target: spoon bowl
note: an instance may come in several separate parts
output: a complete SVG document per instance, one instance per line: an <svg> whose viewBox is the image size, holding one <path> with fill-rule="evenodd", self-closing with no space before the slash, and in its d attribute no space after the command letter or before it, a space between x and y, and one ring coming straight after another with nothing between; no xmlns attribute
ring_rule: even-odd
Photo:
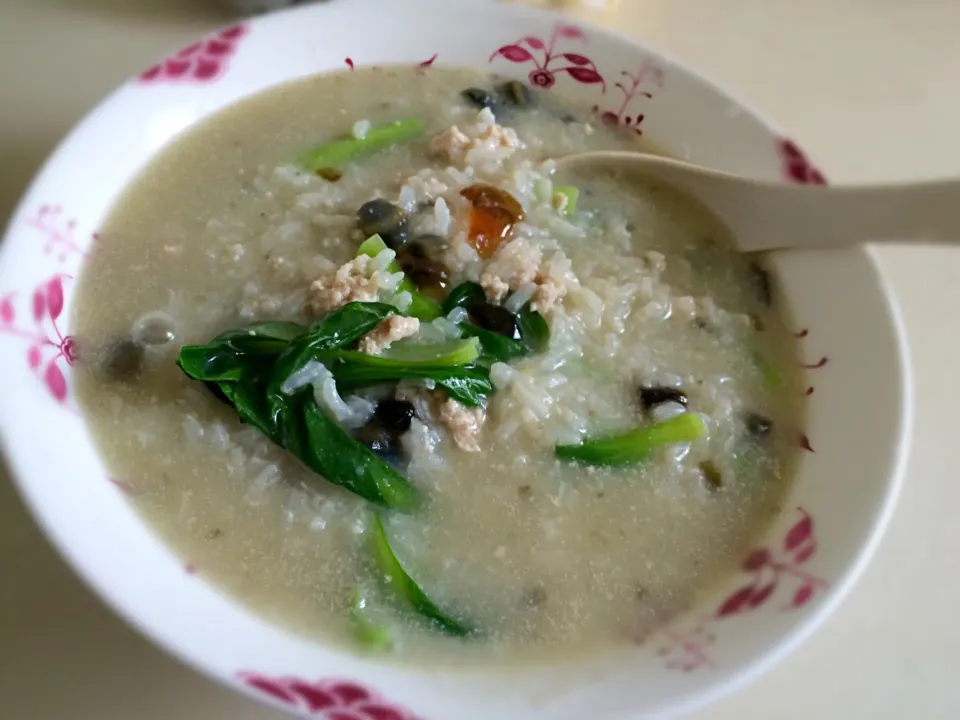
<svg viewBox="0 0 960 720"><path fill-rule="evenodd" d="M574 176L578 173L601 171L614 173L625 178L644 177L672 186L695 199L728 226L739 249L753 252L792 248L840 248L881 240L914 240L922 242L942 242L960 239L960 181L951 179L910 184L832 187L823 185L790 185L744 177L669 158L642 153L609 151L571 155L557 161L557 173Z"/></svg>

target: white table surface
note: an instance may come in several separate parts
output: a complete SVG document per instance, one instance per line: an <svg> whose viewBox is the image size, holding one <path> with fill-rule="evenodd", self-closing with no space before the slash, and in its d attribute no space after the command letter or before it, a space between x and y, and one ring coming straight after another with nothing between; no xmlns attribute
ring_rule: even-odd
<svg viewBox="0 0 960 720"><path fill-rule="evenodd" d="M915 435L905 492L877 557L849 599L802 649L756 683L695 716L705 720L845 718L960 718L960 559L960 445L953 407L960 407L960 382L954 360L960 339L953 313L960 305L960 249L894 246L883 249L882 262L902 305L913 353L917 403ZM724 85L787 128L834 181L908 179L960 173L960 0L659 0L623 0L618 15L593 12L593 18L638 36ZM42 539L0 468L0 717L12 720L281 720L276 713L239 698L177 664L111 615L73 576ZM223 20L209 0L0 0L0 220L6 216L41 159L80 116L120 80Z"/></svg>

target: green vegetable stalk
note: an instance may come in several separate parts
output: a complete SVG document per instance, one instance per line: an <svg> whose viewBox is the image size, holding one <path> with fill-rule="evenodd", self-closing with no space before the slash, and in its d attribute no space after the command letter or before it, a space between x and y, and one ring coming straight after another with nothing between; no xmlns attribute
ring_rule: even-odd
<svg viewBox="0 0 960 720"><path fill-rule="evenodd" d="M319 352L313 358L323 363L333 373L341 393L388 381L407 379L430 379L456 400L469 407L480 407L484 397L494 392L486 371L471 365L480 355L480 343L476 338L423 345L399 343L379 356L349 351Z"/></svg>
<svg viewBox="0 0 960 720"><path fill-rule="evenodd" d="M308 151L299 158L298 165L311 172L317 172L324 168L340 168L362 157L372 154L388 147L413 140L422 134L422 121L418 118L407 118L390 123L370 128L363 138L348 137L323 144Z"/></svg>
<svg viewBox="0 0 960 720"><path fill-rule="evenodd" d="M579 190L576 186L562 185L558 185L553 188L555 194L563 195L567 198L567 202L561 214L568 216L572 215L576 210L577 203L579 196Z"/></svg>
<svg viewBox="0 0 960 720"><path fill-rule="evenodd" d="M528 348L521 342L497 333L464 322L457 325L465 336L477 339L482 349L482 355L487 364L494 362L507 362L513 358L525 356L528 352Z"/></svg>
<svg viewBox="0 0 960 720"><path fill-rule="evenodd" d="M475 338L468 338L437 343L417 344L400 342L393 345L379 356L347 351L336 351L333 355L337 359L368 366L397 368L412 365L436 368L460 366L472 363L480 354L480 342Z"/></svg>
<svg viewBox="0 0 960 720"><path fill-rule="evenodd" d="M453 399L468 407L480 407L486 397L492 394L494 390L487 369L476 366L466 366L451 368L430 368L426 369L410 366L393 369L368 366L348 366L334 366L333 371L339 390L344 393L386 382L407 379L432 380Z"/></svg>
<svg viewBox="0 0 960 720"><path fill-rule="evenodd" d="M385 583L408 609L422 616L447 633L455 636L464 637L475 633L474 628L448 614L442 610L432 601L406 572L391 547L380 517L376 514L373 525L373 552L378 568L383 575Z"/></svg>
<svg viewBox="0 0 960 720"><path fill-rule="evenodd" d="M657 447L680 442L688 442L698 439L706 434L706 428L698 413L685 413L649 427L637 429L624 434L596 440L588 440L578 445L558 445L555 449L556 456L565 459L575 460L586 464L604 466L622 466L640 463L649 459L652 450Z"/></svg>
<svg viewBox="0 0 960 720"><path fill-rule="evenodd" d="M368 607L368 602L365 596L358 590L354 590L350 596L350 618L355 638L361 646L368 649L389 650L394 643L389 629L378 625L369 619L367 611Z"/></svg>
<svg viewBox="0 0 960 720"><path fill-rule="evenodd" d="M404 277L398 287L398 292L408 292L411 296L411 303L407 314L422 321L430 321L439 317L443 314L440 307L422 294L408 277ZM382 251L387 249L386 244L379 235L373 235L362 243L358 250L357 255L364 255L374 258ZM386 269L391 273L398 273L403 271L395 259Z"/></svg>

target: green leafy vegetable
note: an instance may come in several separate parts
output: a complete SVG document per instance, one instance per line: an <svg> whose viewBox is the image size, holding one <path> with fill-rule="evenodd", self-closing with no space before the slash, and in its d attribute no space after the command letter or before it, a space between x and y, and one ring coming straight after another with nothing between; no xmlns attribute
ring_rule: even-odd
<svg viewBox="0 0 960 720"><path fill-rule="evenodd" d="M493 393L494 389L486 370L473 366L442 368L426 368L414 366L405 366L398 368L347 365L334 367L333 371L339 389L344 393L390 381L406 379L427 379L434 380L437 386L443 388L452 398L469 407L480 407L485 397Z"/></svg>
<svg viewBox="0 0 960 720"><path fill-rule="evenodd" d="M524 356L529 352L527 346L518 341L465 322L457 325L465 335L479 340L483 356L489 361L507 362L514 358Z"/></svg>
<svg viewBox="0 0 960 720"><path fill-rule="evenodd" d="M178 362L184 372L195 379L215 384L222 396L234 406L243 421L257 428L274 442L288 450L309 468L330 481L382 506L406 510L416 507L420 498L417 490L398 472L353 438L336 423L323 415L306 387L291 395L281 392L284 382L316 354L338 350L355 342L396 310L392 306L378 303L350 303L326 317L310 330L291 324L259 324L221 335L206 346L185 346Z"/></svg>
<svg viewBox="0 0 960 720"><path fill-rule="evenodd" d="M568 185L558 185L554 187L554 193L562 195L567 198L567 203L562 212L563 214L568 216L573 214L576 210L577 203L579 196L579 190L577 187Z"/></svg>
<svg viewBox="0 0 960 720"><path fill-rule="evenodd" d="M480 358L480 340L471 338L427 345L399 343L380 357L346 349L397 310L385 303L350 303L325 317L310 329L290 323L258 324L223 334L207 345L184 347L178 363L186 374L211 386L220 398L233 405L240 417L300 460L303 464L329 481L384 507L408 510L417 506L420 494L401 474L321 412L308 386L286 393L286 384L292 375L313 360L323 363L332 373L342 393L387 381L414 378L432 380L458 402L476 408L494 390L486 371L474 363Z"/></svg>
<svg viewBox="0 0 960 720"><path fill-rule="evenodd" d="M242 422L249 424L258 429L277 444L281 444L274 425L269 421L270 413L265 401L266 375L255 378L251 378L238 382L222 382L217 385L230 404L234 406Z"/></svg>
<svg viewBox="0 0 960 720"><path fill-rule="evenodd" d="M398 292L408 292L411 296L411 303L408 311L409 315L423 321L430 321L439 317L443 314L439 305L422 294L408 277L404 276L397 289ZM380 236L375 234L364 241L358 249L357 255L364 255L374 258L382 251L388 248ZM388 272L395 274L403 270L395 259L387 267Z"/></svg>
<svg viewBox="0 0 960 720"><path fill-rule="evenodd" d="M550 330L546 321L540 313L532 310L528 304L518 313L518 328L522 341L531 352L537 353L546 351L549 344Z"/></svg>
<svg viewBox="0 0 960 720"><path fill-rule="evenodd" d="M373 551L378 568L383 573L386 584L409 609L426 618L442 630L452 635L463 637L473 634L475 630L465 623L456 619L439 608L423 591L405 571L391 548L380 517L376 515L374 519L373 534Z"/></svg>
<svg viewBox="0 0 960 720"><path fill-rule="evenodd" d="M422 121L418 118L407 118L383 125L371 127L363 138L348 137L321 145L306 152L298 160L299 165L312 173L327 168L340 168L357 159L394 145L410 141L420 136L422 132Z"/></svg>
<svg viewBox="0 0 960 720"><path fill-rule="evenodd" d="M459 324L461 331L469 337L475 337L480 340L484 355L490 361L505 362L532 352L543 352L549 343L549 327L542 315L529 309L529 304L517 316L517 325L520 332L521 341L515 340L466 322ZM472 282L464 282L453 289L444 302L442 308L443 315L447 315L456 308L468 309L487 302L484 290L479 284Z"/></svg>
<svg viewBox="0 0 960 720"><path fill-rule="evenodd" d="M217 336L205 345L185 346L180 353L178 364L184 372L193 378L207 382L238 381L260 371L264 362L269 362L285 350L291 341L306 333L309 329L296 323L264 322L250 325L242 329L225 332Z"/></svg>
<svg viewBox="0 0 960 720"><path fill-rule="evenodd" d="M360 645L369 649L387 650L391 648L393 642L390 630L369 620L367 611L369 603L362 593L358 590L353 590L350 597L350 617L355 637Z"/></svg>
<svg viewBox="0 0 960 720"><path fill-rule="evenodd" d="M268 398L279 403L284 401L285 394L281 392L281 387L292 374L321 352L342 349L355 342L374 329L389 316L397 312L395 307L386 303L352 302L327 315L307 333L289 344L277 360L271 374L271 379L268 389Z"/></svg>
<svg viewBox="0 0 960 720"><path fill-rule="evenodd" d="M380 356L348 351L319 352L314 358L324 363L333 374L342 393L391 380L412 379L432 379L457 401L472 407L480 406L483 398L494 391L486 373L470 365L480 356L478 339L471 339L421 345L411 344L398 344Z"/></svg>
<svg viewBox="0 0 960 720"><path fill-rule="evenodd" d="M590 465L613 466L622 466L644 462L648 459L652 450L659 446L675 443L693 441L706 434L706 428L698 413L685 413L652 426L631 431L624 434L596 440L588 440L578 445L558 445L555 449L556 457L579 461Z"/></svg>
<svg viewBox="0 0 960 720"><path fill-rule="evenodd" d="M386 244L379 234L374 234L365 240L359 247L357 251L357 256L365 255L374 259L380 252L387 249ZM399 272L399 264L397 267ZM393 271L391 266L391 273Z"/></svg>
<svg viewBox="0 0 960 720"><path fill-rule="evenodd" d="M442 311L443 315L447 315L453 310L461 307L467 309L473 305L478 304L482 304L486 302L486 296L482 287L478 283L470 282L464 282L454 288L447 297L442 306Z"/></svg>
<svg viewBox="0 0 960 720"><path fill-rule="evenodd" d="M398 472L369 449L358 442L336 423L325 416L310 397L308 402L303 403L303 416L306 433L305 445L299 458L309 467L331 481L379 505L397 510L411 510L417 507L420 501L419 492Z"/></svg>

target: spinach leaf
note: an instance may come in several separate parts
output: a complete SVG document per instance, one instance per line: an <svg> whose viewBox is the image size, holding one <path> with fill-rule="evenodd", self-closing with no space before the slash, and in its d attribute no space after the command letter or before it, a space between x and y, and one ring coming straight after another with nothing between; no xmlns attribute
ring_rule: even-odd
<svg viewBox="0 0 960 720"><path fill-rule="evenodd" d="M463 282L452 290L445 300L441 308L443 315L447 315L453 310L460 307L468 309L473 305L486 303L486 296L482 286L473 282Z"/></svg>
<svg viewBox="0 0 960 720"><path fill-rule="evenodd" d="M489 377L489 371L478 367L465 368L459 373L453 373L448 377L438 379L434 378L438 386L446 390L449 396L468 407L481 407L485 397L493 393L494 389Z"/></svg>
<svg viewBox="0 0 960 720"><path fill-rule="evenodd" d="M397 308L389 304L376 302L351 302L324 317L309 332L309 348L313 351L344 348L364 336L390 315L398 312Z"/></svg>
<svg viewBox="0 0 960 720"><path fill-rule="evenodd" d="M303 454L298 456L307 466L332 482L384 507L402 510L412 510L420 504L420 493L403 476L369 449L358 442L334 421L325 417L311 397L303 405L303 417L305 433Z"/></svg>
<svg viewBox="0 0 960 720"><path fill-rule="evenodd" d="M532 352L544 352L548 346L550 333L549 327L541 314L532 310L528 304L515 316L520 335L520 342L467 322L460 323L459 327L466 336L480 339L484 354L488 360L505 362ZM444 302L441 310L446 315L456 308L469 308L487 304L485 292L479 284L472 282L464 282L453 289Z"/></svg>
<svg viewBox="0 0 960 720"><path fill-rule="evenodd" d="M457 325L465 336L477 338L480 342L484 357L489 362L507 362L512 359L526 355L528 351L526 346L518 341L465 322Z"/></svg>
<svg viewBox="0 0 960 720"><path fill-rule="evenodd" d="M452 635L463 637L475 634L475 629L441 610L423 591L406 572L390 546L380 515L374 517L373 538L373 548L375 560L389 587L409 609L427 619L439 628Z"/></svg>
<svg viewBox="0 0 960 720"><path fill-rule="evenodd" d="M288 347L291 341L308 333L308 328L295 323L265 322L250 325L242 329L222 333L205 345L184 346L177 361L180 367L189 377L207 382L236 381L254 376L264 371L265 365L270 363Z"/></svg>
<svg viewBox="0 0 960 720"><path fill-rule="evenodd" d="M528 303L519 313L517 319L521 340L531 352L545 352L549 344L550 332L548 324L540 313L532 310Z"/></svg>
<svg viewBox="0 0 960 720"><path fill-rule="evenodd" d="M385 507L408 510L418 505L419 493L402 475L353 438L336 423L323 415L307 388L287 396L280 388L290 374L309 360L314 353L335 350L348 346L373 329L396 309L392 306L378 303L351 303L326 317L311 329L290 323L261 323L220 335L207 345L184 348L178 362L185 373L215 389L218 396L233 405L242 421L255 427L314 471L331 482Z"/></svg>
<svg viewBox="0 0 960 720"><path fill-rule="evenodd" d="M275 426L270 422L270 414L265 402L265 394L266 376L233 383L223 382L216 384L225 399L234 406L242 422L252 425L277 444L281 444L277 435Z"/></svg>
<svg viewBox="0 0 960 720"><path fill-rule="evenodd" d="M308 333L293 341L279 357L274 365L266 392L273 423L280 426L280 413L288 397L281 389L286 380L297 370L301 368L319 352L344 348L364 336L390 315L398 311L394 306L382 303L369 303L351 302L326 316Z"/></svg>
<svg viewBox="0 0 960 720"><path fill-rule="evenodd" d="M373 502L387 507L408 510L418 505L419 493L398 472L353 438L335 422L324 416L306 387L290 395L282 392L282 386L294 371L298 370L316 354L346 347L365 335L396 310L393 306L381 303L350 303L322 319L311 331L292 342L276 361L265 389L266 426L273 428L272 437L308 467L327 479Z"/></svg>

